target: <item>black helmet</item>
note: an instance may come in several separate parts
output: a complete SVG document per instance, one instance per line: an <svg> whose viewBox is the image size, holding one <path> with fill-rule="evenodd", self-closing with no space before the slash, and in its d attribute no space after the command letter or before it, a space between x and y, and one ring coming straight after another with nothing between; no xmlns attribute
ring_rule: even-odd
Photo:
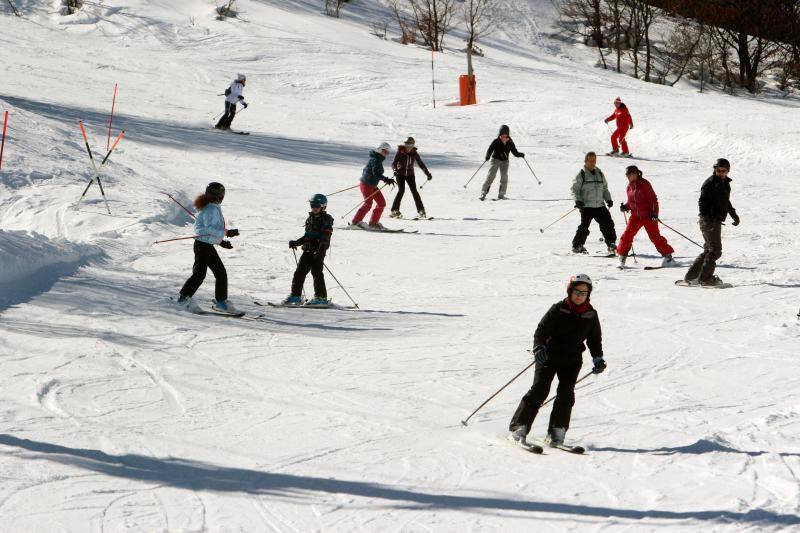
<svg viewBox="0 0 800 533"><path fill-rule="evenodd" d="M220 200L224 199L225 193L225 186L218 182L212 182L207 185L205 193L208 195L213 196Z"/></svg>
<svg viewBox="0 0 800 533"><path fill-rule="evenodd" d="M719 158L716 162L714 166L714 168L720 167L724 168L728 170L731 168L730 163L727 159L723 158Z"/></svg>
<svg viewBox="0 0 800 533"><path fill-rule="evenodd" d="M309 199L310 207L323 207L323 208L327 206L327 200L326 196L320 193L316 193Z"/></svg>
<svg viewBox="0 0 800 533"><path fill-rule="evenodd" d="M639 176L637 177L642 177L643 174L641 170L635 165L631 165L626 168L625 174L626 176L631 173L635 173Z"/></svg>
<svg viewBox="0 0 800 533"><path fill-rule="evenodd" d="M498 136L503 135L510 135L510 129L508 125L502 125L500 128Z"/></svg>

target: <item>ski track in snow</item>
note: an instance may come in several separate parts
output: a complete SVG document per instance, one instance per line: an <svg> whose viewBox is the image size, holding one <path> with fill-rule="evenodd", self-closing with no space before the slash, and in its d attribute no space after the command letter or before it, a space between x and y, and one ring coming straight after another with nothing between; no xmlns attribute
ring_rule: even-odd
<svg viewBox="0 0 800 533"><path fill-rule="evenodd" d="M497 3L503 23L482 45L487 57L476 58L479 106L450 107L464 66L458 36L447 37L447 53L435 55L437 110L430 103L430 52L369 35L369 22L390 12L376 0L346 6L342 20L324 17L313 0L239 0L239 20L213 21L213 6L193 0L87 4L79 14L60 18L49 1L19 0L25 18L0 17L3 39L18 50L7 59L0 108L12 112L0 183L0 264L9 280L0 296L0 531L37 531L57 525L63 531L566 531L785 531L800 528L800 382L795 373L799 273L790 236L800 199L795 184L798 130L785 116L800 105L796 99L740 98L655 86L591 67L596 54L552 38L554 10L549 0ZM629 102L637 127L628 135L639 164L659 194L663 220L697 241L696 196L713 160L723 155L733 160L733 200L743 224L723 227L723 255L717 273L735 286L727 291L684 290L673 286L698 251L695 246L662 227L683 267L643 271L660 260L643 232L636 238L637 268L619 272L613 259L576 257L568 252L578 215L538 231L572 207L568 188L587 150L607 151L608 133L602 122L618 94ZM385 139L394 147L412 134L435 178L421 192L432 221L383 219L389 227L420 231L402 236L336 230L326 263L361 307L349 310L273 309L254 305L286 297L294 264L285 242L301 236L309 195L354 185L370 150ZM462 427L459 421L526 364L535 324L577 270L595 279L593 299L602 319L608 372L580 383L568 438L587 446L585 457L547 449L542 457L523 453L504 442L509 417L532 380L529 371ZM190 243L152 244L153 240L192 234L191 218L160 192L168 192L187 205L212 179L226 183L225 221L243 232L222 255L229 274L231 299L251 316L243 320L181 313L169 302L190 272ZM522 161L512 159L508 202L478 202L485 168L463 189L503 122L544 184L539 187ZM91 175L77 121L84 120L95 157L103 158L112 85L120 83L114 126L128 132L100 173L113 215L108 215L96 185L76 204ZM224 136L209 129L223 90L237 70L248 73L247 108L234 122L250 136ZM623 199L625 159L599 158L616 203ZM330 197L329 210L337 220L360 199L356 190ZM342 306L351 302L328 274L328 293ZM196 300L210 306L214 284L210 273ZM544 435L548 406L537 417L533 434ZM604 249L594 225L586 247ZM406 193L402 212L413 215L413 199ZM614 209L618 235L624 221Z"/></svg>

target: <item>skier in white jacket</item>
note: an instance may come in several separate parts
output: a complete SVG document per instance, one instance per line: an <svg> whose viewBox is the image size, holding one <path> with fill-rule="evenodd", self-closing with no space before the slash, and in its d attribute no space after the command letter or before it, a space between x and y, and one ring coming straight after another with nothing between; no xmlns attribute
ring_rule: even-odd
<svg viewBox="0 0 800 533"><path fill-rule="evenodd" d="M225 111L215 126L216 129L229 130L232 122L236 113L236 105L240 102L245 109L249 106L244 100L243 91L246 84L246 76L240 72L225 92Z"/></svg>

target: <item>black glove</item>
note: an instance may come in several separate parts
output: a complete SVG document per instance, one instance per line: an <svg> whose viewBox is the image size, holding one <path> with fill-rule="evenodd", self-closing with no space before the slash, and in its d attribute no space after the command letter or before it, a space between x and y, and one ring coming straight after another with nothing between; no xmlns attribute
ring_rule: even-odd
<svg viewBox="0 0 800 533"><path fill-rule="evenodd" d="M383 180L385 184L393 186L397 185L396 184L396 180L391 178L386 178Z"/></svg>
<svg viewBox="0 0 800 533"><path fill-rule="evenodd" d="M580 201L576 201L575 204L575 208L581 209L585 207L585 206L584 202Z"/></svg>
<svg viewBox="0 0 800 533"><path fill-rule="evenodd" d="M488 155L485 159L485 162L488 162L490 158Z"/></svg>
<svg viewBox="0 0 800 533"><path fill-rule="evenodd" d="M248 105L247 103L243 101L242 104L245 109L249 106Z"/></svg>
<svg viewBox="0 0 800 533"><path fill-rule="evenodd" d="M731 217L733 220L732 226L738 226L740 222L740 219L738 215L735 211L732 211L731 213Z"/></svg>
<svg viewBox="0 0 800 533"><path fill-rule="evenodd" d="M233 247L232 243L230 241L224 240L219 245L223 248L228 249L232 249Z"/></svg>
<svg viewBox="0 0 800 533"><path fill-rule="evenodd" d="M656 222L660 219L659 218L658 214L654 213L650 215L650 219L655 222Z"/></svg>
<svg viewBox="0 0 800 533"><path fill-rule="evenodd" d="M432 174L428 173L427 176L428 181L432 180Z"/></svg>
<svg viewBox="0 0 800 533"><path fill-rule="evenodd" d="M536 345L533 349L533 353L536 364L544 365L548 360L548 355L546 346L542 345Z"/></svg>
<svg viewBox="0 0 800 533"><path fill-rule="evenodd" d="M628 205L624 203L621 203L620 206L620 211L624 213L625 212L630 211L630 209Z"/></svg>
<svg viewBox="0 0 800 533"><path fill-rule="evenodd" d="M526 158L525 157L525 153L521 152L517 152L519 153L518 157Z"/></svg>
<svg viewBox="0 0 800 533"><path fill-rule="evenodd" d="M292 240L290 241L289 242L289 248L294 249L295 249L301 245L302 244L298 241L296 240Z"/></svg>
<svg viewBox="0 0 800 533"><path fill-rule="evenodd" d="M226 231L226 236L230 238L235 237L240 235L239 230L237 229L231 229Z"/></svg>
<svg viewBox="0 0 800 533"><path fill-rule="evenodd" d="M593 373L598 374L604 372L607 367L603 357L593 357Z"/></svg>
<svg viewBox="0 0 800 533"><path fill-rule="evenodd" d="M613 207L613 201L611 200L607 200L606 203L607 207L609 208Z"/></svg>
<svg viewBox="0 0 800 533"><path fill-rule="evenodd" d="M609 119L605 119L604 122L605 123L607 124L609 121Z"/></svg>

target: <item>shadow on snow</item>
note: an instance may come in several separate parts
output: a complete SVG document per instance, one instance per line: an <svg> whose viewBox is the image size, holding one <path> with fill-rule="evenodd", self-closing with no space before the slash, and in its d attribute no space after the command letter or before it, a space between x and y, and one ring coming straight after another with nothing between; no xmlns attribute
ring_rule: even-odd
<svg viewBox="0 0 800 533"><path fill-rule="evenodd" d="M306 500L312 494L330 494L383 499L403 508L413 506L423 509L450 509L506 511L562 514L604 518L717 521L724 522L800 525L800 516L757 509L746 512L722 510L690 511L641 510L571 504L519 500L496 496L455 495L423 492L368 482L315 477L220 466L201 462L171 458L156 458L133 454L113 455L97 450L65 447L60 445L18 438L7 434L0 434L0 445L27 451L16 454L22 460L45 460L114 477L153 483L184 489L223 492L237 492Z"/></svg>

